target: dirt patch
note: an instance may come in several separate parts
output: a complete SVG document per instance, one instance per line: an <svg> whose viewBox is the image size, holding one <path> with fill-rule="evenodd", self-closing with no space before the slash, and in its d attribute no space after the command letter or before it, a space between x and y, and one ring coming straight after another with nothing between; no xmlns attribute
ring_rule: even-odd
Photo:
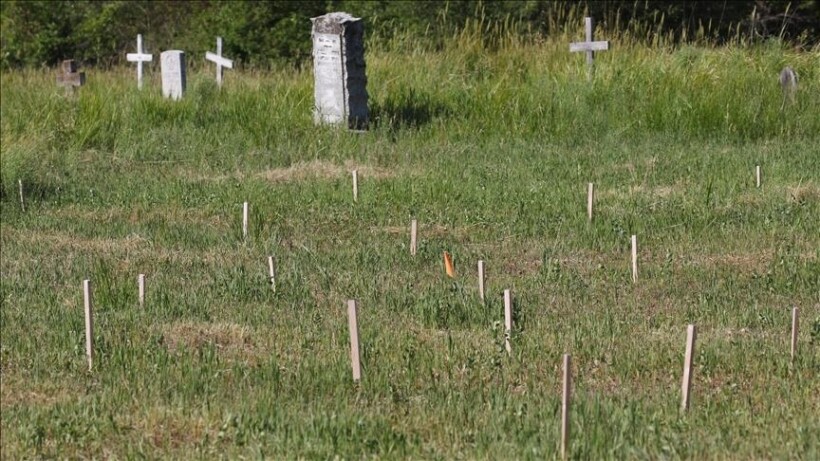
<svg viewBox="0 0 820 461"><path fill-rule="evenodd" d="M49 232L28 232L15 229L3 229L3 240L7 238L38 247L47 246L57 249L78 251L119 252L137 250L151 244L148 240L136 234L132 234L122 238L83 238L73 234L59 231Z"/></svg>
<svg viewBox="0 0 820 461"><path fill-rule="evenodd" d="M792 187L786 187L787 199L793 202L801 203L820 202L820 187L813 184L808 184Z"/></svg>
<svg viewBox="0 0 820 461"><path fill-rule="evenodd" d="M163 341L167 349L172 353L183 349L194 350L200 350L207 347L213 347L223 356L236 359L245 358L255 358L257 349L253 339L253 331L246 327L233 323L210 323L187 321L182 321L167 325L162 328Z"/></svg>
<svg viewBox="0 0 820 461"><path fill-rule="evenodd" d="M289 182L313 179L326 180L350 177L352 171L357 170L360 181L368 179L384 179L394 177L395 173L385 168L363 165L349 159L342 165L323 160L314 160L307 162L298 162L286 167L269 169L264 171L248 173L238 171L233 173L211 176L204 176L196 172L189 172L183 175L196 181L214 181L219 182L227 180L242 180L247 178L260 179L272 182Z"/></svg>

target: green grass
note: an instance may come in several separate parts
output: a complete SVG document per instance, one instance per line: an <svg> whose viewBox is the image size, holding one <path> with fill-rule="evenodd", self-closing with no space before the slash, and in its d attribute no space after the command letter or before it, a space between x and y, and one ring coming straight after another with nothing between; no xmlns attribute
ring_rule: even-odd
<svg viewBox="0 0 820 461"><path fill-rule="evenodd" d="M466 32L441 51L384 52L374 48L367 58L373 129L363 134L313 126L311 71L228 72L222 92L211 81L210 70L193 69L187 97L176 104L160 98L157 69L151 70L144 92L137 92L132 70L88 71L88 84L70 99L53 87L53 74L36 70L2 74L1 200L2 456L6 458L310 458L541 459L558 457L562 353L572 353L574 366L573 459L815 459L820 457L820 161L820 57L817 51L795 52L773 43L752 47L643 47L627 35L614 37L611 51L597 54L594 82L585 81L584 57L567 53L568 34L536 43L509 42L489 51ZM85 370L81 280L89 278L95 287L97 362L93 374ZM684 344L689 322L698 325L692 407L686 416L678 413ZM351 383L345 300L358 299L364 380ZM781 113L777 73L788 63L802 76L798 102ZM504 351L502 290L513 290L516 320L511 358ZM800 352L792 365L788 354L791 307L801 308ZM638 234L641 280L631 284L628 238ZM486 260L488 300L477 299L476 260ZM266 257L273 254L280 268L275 295L267 285ZM597 186L596 219L586 222L586 183ZM251 202L251 238L241 241L241 202ZM409 256L409 223L419 219L420 253ZM137 308L136 276L148 274L146 309ZM453 253L458 277L452 281L443 275L441 253ZM349 170L359 168L360 201L352 203ZM25 184L26 212L19 207L17 179ZM754 165L763 166L763 187L754 187Z"/></svg>

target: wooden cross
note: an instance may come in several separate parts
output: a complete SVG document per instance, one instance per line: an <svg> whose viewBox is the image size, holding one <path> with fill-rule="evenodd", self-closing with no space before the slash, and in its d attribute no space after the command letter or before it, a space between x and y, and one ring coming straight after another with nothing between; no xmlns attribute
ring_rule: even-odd
<svg viewBox="0 0 820 461"><path fill-rule="evenodd" d="M61 67L61 71L57 76L57 85L62 86L69 92L69 91L73 92L74 89L85 84L85 72L77 72L77 63L73 60L63 60Z"/></svg>
<svg viewBox="0 0 820 461"><path fill-rule="evenodd" d="M591 17L585 17L585 42L575 42L570 44L570 52L585 52L588 69L588 78L591 78L594 59L594 51L605 51L609 49L609 41L593 41L593 22Z"/></svg>
<svg viewBox="0 0 820 461"><path fill-rule="evenodd" d="M137 63L137 74L138 88L142 90L143 84L143 62L152 62L152 55L144 53L143 47L142 34L137 34L137 53L127 53L127 61Z"/></svg>
<svg viewBox="0 0 820 461"><path fill-rule="evenodd" d="M216 81L219 87L222 87L223 73L222 68L226 67L232 70L233 66L233 61L226 58L222 57L222 37L217 37L216 54L210 52L206 52L206 60L216 63Z"/></svg>

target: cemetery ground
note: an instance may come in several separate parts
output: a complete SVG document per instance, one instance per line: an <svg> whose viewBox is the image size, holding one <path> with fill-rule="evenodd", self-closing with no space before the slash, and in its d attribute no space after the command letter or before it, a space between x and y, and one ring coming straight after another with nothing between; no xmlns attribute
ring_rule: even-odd
<svg viewBox="0 0 820 461"><path fill-rule="evenodd" d="M220 91L202 57L190 57L189 92L178 102L160 97L158 67L147 66L143 89L138 91L132 68L87 71L87 84L68 96L54 85L54 71L2 72L2 268L1 350L2 458L299 458L551 459L559 457L562 354L572 354L573 386L570 457L580 459L819 459L820 453L820 63L817 51L796 52L774 43L752 47L648 47L614 36L610 50L595 57L595 76L587 82L584 58L565 49L572 36L535 43L504 42L499 51L485 50L465 33L441 51L368 51L371 128L363 133L313 126L311 69L227 73ZM362 378L356 385L351 378L346 300L357 299ZM690 410L679 411L687 324L697 325ZM93 284L95 361L89 373L85 355L82 280ZM787 64L801 75L798 97L782 111L777 74ZM502 293L512 291L514 318L510 355L505 352ZM801 310L796 357L790 355L791 308ZM487 301L477 295L477 260L485 261ZM638 280L632 281L629 238L638 236ZM410 220L418 220L418 253L410 256ZM444 275L442 252L452 254L456 277ZM137 277L146 273L145 307L138 304ZM587 219L586 192L595 183L594 216ZM276 291L269 286L267 256L276 260ZM248 239L242 237L242 203L250 207ZM358 200L353 202L350 177L358 170Z"/></svg>

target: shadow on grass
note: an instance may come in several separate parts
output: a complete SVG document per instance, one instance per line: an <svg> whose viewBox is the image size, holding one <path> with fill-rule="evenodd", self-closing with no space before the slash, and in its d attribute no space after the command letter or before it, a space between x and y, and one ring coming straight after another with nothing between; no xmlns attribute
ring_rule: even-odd
<svg viewBox="0 0 820 461"><path fill-rule="evenodd" d="M382 101L374 101L371 108L371 126L375 128L383 127L391 130L402 129L416 129L431 122L435 119L448 116L453 112L447 105L439 101L435 101L429 94L423 94L411 89L392 94Z"/></svg>

